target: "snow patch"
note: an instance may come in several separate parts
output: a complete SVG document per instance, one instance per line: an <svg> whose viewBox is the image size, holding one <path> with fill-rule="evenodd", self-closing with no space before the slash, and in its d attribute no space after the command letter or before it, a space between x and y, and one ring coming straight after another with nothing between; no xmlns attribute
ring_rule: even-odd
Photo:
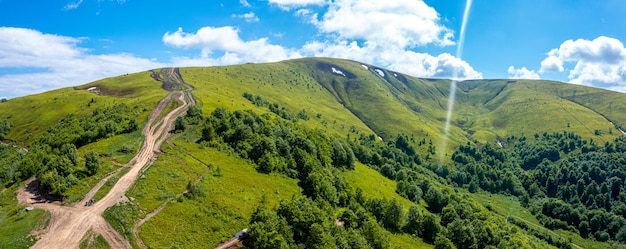
<svg viewBox="0 0 626 249"><path fill-rule="evenodd" d="M396 73L392 74L395 76L393 77L398 77L398 74Z"/></svg>
<svg viewBox="0 0 626 249"><path fill-rule="evenodd" d="M361 64L361 65L364 69L369 70L369 67L365 65Z"/></svg>
<svg viewBox="0 0 626 249"><path fill-rule="evenodd" d="M333 73L338 75L342 75L342 76L346 77L346 76L343 72L339 70L334 67L331 68Z"/></svg>
<svg viewBox="0 0 626 249"><path fill-rule="evenodd" d="M379 69L375 69L375 70L381 77L385 77L385 75L383 71Z"/></svg>
<svg viewBox="0 0 626 249"><path fill-rule="evenodd" d="M97 90L97 87L91 87L87 89L89 91L93 91Z"/></svg>

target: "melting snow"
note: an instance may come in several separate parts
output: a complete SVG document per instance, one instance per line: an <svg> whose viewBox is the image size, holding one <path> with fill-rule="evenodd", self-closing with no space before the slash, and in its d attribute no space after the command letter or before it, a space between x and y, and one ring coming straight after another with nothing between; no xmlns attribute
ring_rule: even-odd
<svg viewBox="0 0 626 249"><path fill-rule="evenodd" d="M369 69L368 66L362 64L361 66L365 69L368 70Z"/></svg>
<svg viewBox="0 0 626 249"><path fill-rule="evenodd" d="M90 91L93 91L97 89L97 87L91 87L86 90Z"/></svg>
<svg viewBox="0 0 626 249"><path fill-rule="evenodd" d="M394 77L398 77L397 73L394 73Z"/></svg>
<svg viewBox="0 0 626 249"><path fill-rule="evenodd" d="M381 77L385 77L385 75L383 71L379 69L375 69L375 70Z"/></svg>
<svg viewBox="0 0 626 249"><path fill-rule="evenodd" d="M333 67L331 68L333 73L344 76L345 77L347 76L341 71Z"/></svg>

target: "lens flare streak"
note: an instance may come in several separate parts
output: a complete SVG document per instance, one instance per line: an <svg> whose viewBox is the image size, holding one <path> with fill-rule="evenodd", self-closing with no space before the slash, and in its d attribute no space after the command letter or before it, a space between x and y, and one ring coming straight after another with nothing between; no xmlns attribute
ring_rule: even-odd
<svg viewBox="0 0 626 249"><path fill-rule="evenodd" d="M440 163L444 162L443 161L444 155L447 148L447 143L449 136L449 131L452 114L454 108L454 104L456 92L456 87L459 74L458 68L454 68L453 75L451 81L450 87L450 91L448 97L447 110L446 121L444 129L444 136L441 149L440 156ZM464 39L465 37L465 31L468 20L470 7L471 9L472 0L467 0L466 3L464 12L462 22L459 39L457 44L456 57L460 59L462 56Z"/></svg>

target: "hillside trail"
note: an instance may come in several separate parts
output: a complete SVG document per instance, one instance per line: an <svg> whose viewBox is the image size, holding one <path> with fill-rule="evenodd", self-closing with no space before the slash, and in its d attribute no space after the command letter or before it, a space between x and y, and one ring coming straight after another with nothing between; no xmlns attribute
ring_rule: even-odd
<svg viewBox="0 0 626 249"><path fill-rule="evenodd" d="M173 127L175 118L183 114L189 106L195 104L190 92L192 88L184 83L177 68L166 68L161 70L161 74L174 80L180 87L175 89L159 102L150 115L147 123L142 132L145 138L142 146L133 159L124 166L131 169L121 177L111 189L106 196L91 206L84 206L85 202L92 199L95 194L109 178L118 172L111 172L86 194L85 198L80 202L68 205L63 205L58 202L44 200L37 194L35 178L31 178L18 192L18 198L19 202L49 211L51 215L50 222L43 235L32 248L78 248L80 242L90 229L104 238L112 248L132 248L129 242L122 236L102 217L102 213L109 207L126 200L125 194L136 181L141 170L150 165L157 157L161 145ZM174 96L183 104L164 115L161 119L157 119Z"/></svg>

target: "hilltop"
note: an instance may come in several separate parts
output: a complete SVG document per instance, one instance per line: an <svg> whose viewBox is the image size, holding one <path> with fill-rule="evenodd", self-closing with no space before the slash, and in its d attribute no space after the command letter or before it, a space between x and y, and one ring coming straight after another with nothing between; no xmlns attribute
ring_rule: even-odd
<svg viewBox="0 0 626 249"><path fill-rule="evenodd" d="M22 214L16 196L30 176L37 176L40 189L72 207L92 198L101 199L133 173L138 179L124 196L129 197L103 212L104 219L133 247L174 247L215 246L247 227L249 237L242 242L250 247L319 246L318 241L332 241L337 247L389 247L427 248L432 246L483 247L547 247L603 247L609 244L594 241L626 241L624 191L624 181L619 158L626 149L621 128L626 122L626 99L622 93L557 82L538 80L474 80L458 82L449 138L443 138L450 80L424 79L354 61L326 58L306 58L273 63L155 70L100 80L85 85L17 98L0 103L0 124L8 128L0 152L2 195L0 199L0 221L7 230L0 230L0 244L33 245L30 230L43 230L50 216L39 209ZM173 123L169 139L155 146L158 158L140 171L134 167L134 154L146 146L141 127L167 127L158 121L167 117ZM82 237L81 248L113 245L109 237L96 228ZM193 97L170 98L172 92L187 90L189 84ZM598 219L620 221L612 225L597 225ZM175 122L168 112L182 114ZM193 102L184 115L179 110Z"/></svg>

